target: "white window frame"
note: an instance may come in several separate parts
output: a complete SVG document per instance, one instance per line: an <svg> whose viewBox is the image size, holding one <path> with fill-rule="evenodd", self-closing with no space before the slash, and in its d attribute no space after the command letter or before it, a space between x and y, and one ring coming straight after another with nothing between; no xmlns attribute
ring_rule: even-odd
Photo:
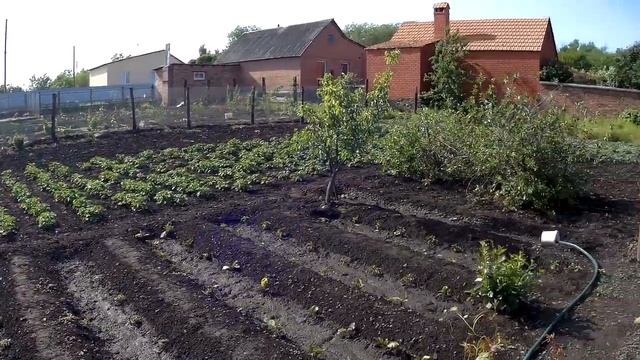
<svg viewBox="0 0 640 360"><path fill-rule="evenodd" d="M126 85L131 83L130 75L130 72L128 71L124 71L122 74L122 82L125 86Z"/></svg>
<svg viewBox="0 0 640 360"><path fill-rule="evenodd" d="M350 72L350 63L348 62L341 62L341 72L343 69L343 65L347 65L346 66L347 71L346 72L342 72L342 74L346 74Z"/></svg>
<svg viewBox="0 0 640 360"><path fill-rule="evenodd" d="M194 71L193 74L193 80L196 81L202 81L206 80L206 72L202 71Z"/></svg>

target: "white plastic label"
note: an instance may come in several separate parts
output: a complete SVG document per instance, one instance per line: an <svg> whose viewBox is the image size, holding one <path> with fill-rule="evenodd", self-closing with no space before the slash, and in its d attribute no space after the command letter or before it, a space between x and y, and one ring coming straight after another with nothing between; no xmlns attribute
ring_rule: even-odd
<svg viewBox="0 0 640 360"><path fill-rule="evenodd" d="M541 241L543 245L546 244L556 244L560 240L560 236L559 231L555 230L553 231L543 231L541 237Z"/></svg>

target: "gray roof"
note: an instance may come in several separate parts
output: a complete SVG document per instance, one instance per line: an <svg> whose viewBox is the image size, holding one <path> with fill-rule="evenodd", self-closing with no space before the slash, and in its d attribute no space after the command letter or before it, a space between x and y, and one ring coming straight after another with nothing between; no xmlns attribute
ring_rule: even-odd
<svg viewBox="0 0 640 360"><path fill-rule="evenodd" d="M218 64L233 63L248 61L301 56L311 43L326 26L333 22L333 18L327 20L270 29L246 33L243 35L223 53L217 62Z"/></svg>

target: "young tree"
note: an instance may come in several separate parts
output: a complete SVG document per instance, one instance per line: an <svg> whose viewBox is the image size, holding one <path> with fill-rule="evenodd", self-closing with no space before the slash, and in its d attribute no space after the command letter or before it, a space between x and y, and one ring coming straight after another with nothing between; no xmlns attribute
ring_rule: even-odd
<svg viewBox="0 0 640 360"><path fill-rule="evenodd" d="M345 35L351 39L365 46L369 46L388 41L394 35L398 28L398 24L382 24L360 23L353 23L347 25L344 30Z"/></svg>
<svg viewBox="0 0 640 360"><path fill-rule="evenodd" d="M328 206L336 196L336 178L339 171L345 164L356 161L361 157L370 144L378 129L380 121L388 110L388 92L392 73L388 70L378 76L371 92L367 95L362 87L354 89L354 78L352 74L335 77L329 74L325 75L321 82L321 86L318 91L322 102L316 106L303 106L302 113L309 122L308 126L298 134L296 140L301 142L317 157L327 164L331 175L326 188L325 202ZM389 64L397 61L398 53L394 52L387 56Z"/></svg>
<svg viewBox="0 0 640 360"><path fill-rule="evenodd" d="M433 71L425 76L425 80L430 81L431 87L430 91L426 95L426 100L432 106L440 108L453 108L461 104L464 100L463 84L467 79L466 71L461 66L463 62L466 52L465 48L466 44L457 32L452 32L448 30L445 38L437 43L434 56L431 59Z"/></svg>

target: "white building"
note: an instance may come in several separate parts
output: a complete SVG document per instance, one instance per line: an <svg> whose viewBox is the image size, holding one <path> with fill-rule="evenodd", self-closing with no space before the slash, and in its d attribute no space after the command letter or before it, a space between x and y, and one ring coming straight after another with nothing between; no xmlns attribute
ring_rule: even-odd
<svg viewBox="0 0 640 360"><path fill-rule="evenodd" d="M123 59L111 62L89 69L90 83L90 87L101 86L110 86L134 84L153 84L155 81L155 73L153 69L166 65L167 61L167 50L161 50L135 56L131 56ZM170 54L170 63L183 63L181 60Z"/></svg>

